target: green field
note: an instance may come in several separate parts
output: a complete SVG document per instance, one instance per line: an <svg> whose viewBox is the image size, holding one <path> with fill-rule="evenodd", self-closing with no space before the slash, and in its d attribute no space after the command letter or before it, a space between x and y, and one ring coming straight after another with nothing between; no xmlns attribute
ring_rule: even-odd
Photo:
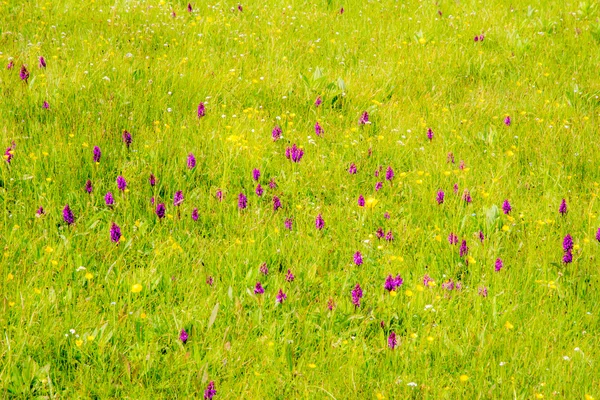
<svg viewBox="0 0 600 400"><path fill-rule="evenodd" d="M266 399L600 399L600 203L600 5L596 1L414 0L287 1L191 3L148 0L32 1L0 0L0 246L0 398L54 399L167 398Z"/></svg>

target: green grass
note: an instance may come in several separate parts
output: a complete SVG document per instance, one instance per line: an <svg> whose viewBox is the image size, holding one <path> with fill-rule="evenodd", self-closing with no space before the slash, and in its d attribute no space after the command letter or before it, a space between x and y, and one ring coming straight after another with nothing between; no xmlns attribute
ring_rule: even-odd
<svg viewBox="0 0 600 400"><path fill-rule="evenodd" d="M0 143L2 152L15 141L12 162L0 161L1 232L0 275L0 393L7 398L202 398L209 382L214 380L218 398L263 398L600 399L600 310L599 219L600 6L594 1L382 1L310 2L293 0L244 3L240 13L236 2L196 3L188 14L185 2L76 0L21 2L10 0L0 3ZM468 242L470 263L446 240L451 231ZM562 264L562 239L567 233L574 237L573 263ZM383 288L387 274L400 274L405 281L394 297ZM295 165L284 157L285 148L295 143L305 148L304 159ZM360 309L353 306L350 292L358 282L364 291ZM159 222L150 197L167 204L167 217ZM110 223L120 225L124 239L117 245L110 241ZM68 202L76 217L75 225L65 225L61 211ZM254 194L253 168L261 169L262 199ZM377 199L375 207L357 207L360 194ZM377 228L395 233L393 243L375 238ZM114 181L120 174L128 180L128 192L120 193ZM389 331L397 332L399 346L392 350L386 345ZM240 212L236 201L241 191L248 196L248 208ZM175 191L182 190L186 201L177 209L172 205ZM32 74L27 85L18 78L23 63ZM129 150L120 139L125 128L134 136ZM460 291L441 288L450 279L463 283ZM284 138L274 143L270 131L279 124ZM116 195L114 208L103 204L107 190ZM94 145L103 149L99 165L91 159ZM361 127L357 120L367 110L372 123ZM510 217L500 210L505 198L513 205ZM391 183L382 178L388 165L396 172ZM281 287L288 299L278 306L274 298ZM272 196L280 197L284 208L273 212ZM206 116L198 119L195 108L206 101ZM185 161L190 151L198 160L191 171ZM318 213L326 220L323 231L314 229ZM568 215L557 213L562 198L567 199ZM266 288L263 296L252 293L257 280ZM352 263L356 250L363 254L364 265ZM314 134L316 120L325 128L322 138ZM439 189L447 194L443 205L434 200ZM471 205L460 199L465 188L471 192ZM178 339L181 328L190 334L186 345ZM434 287L423 287L425 273L435 281ZM90 196L83 189L89 178L95 187ZM500 273L493 269L497 257L505 263ZM296 275L293 283L284 280L288 268ZM147 181L152 172L159 181L153 189ZM38 56L46 57L47 69L38 68ZM263 262L270 268L266 278L258 270ZM284 229L285 218L293 218L293 230ZM436 134L430 143L425 134L430 126ZM351 163L357 164L357 175L346 172ZM487 298L477 294L481 286L489 289ZM132 293L133 284L142 284L142 292ZM474 42L473 36L484 33L484 42ZM189 216L198 207L198 222ZM47 214L36 218L40 205ZM457 163L446 162L451 151ZM223 202L214 196L222 188ZM278 188L267 187L272 177Z"/></svg>

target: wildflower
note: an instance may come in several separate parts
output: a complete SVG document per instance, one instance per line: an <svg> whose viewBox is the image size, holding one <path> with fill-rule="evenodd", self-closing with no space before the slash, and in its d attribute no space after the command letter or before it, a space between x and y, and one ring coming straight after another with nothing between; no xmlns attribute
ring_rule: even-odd
<svg viewBox="0 0 600 400"><path fill-rule="evenodd" d="M564 237L563 242L563 250L566 252L572 250L574 245L573 240L570 234L568 234Z"/></svg>
<svg viewBox="0 0 600 400"><path fill-rule="evenodd" d="M459 168L460 170L464 170L466 165L465 164L464 160L461 160L459 164Z"/></svg>
<svg viewBox="0 0 600 400"><path fill-rule="evenodd" d="M445 193L441 190L440 189L437 193L436 200L438 204L443 204L444 202Z"/></svg>
<svg viewBox="0 0 600 400"><path fill-rule="evenodd" d="M150 200L150 202L153 206L155 203L155 198L153 195Z"/></svg>
<svg viewBox="0 0 600 400"><path fill-rule="evenodd" d="M315 221L315 225L317 230L321 230L324 228L325 222L321 215L322 214L318 214Z"/></svg>
<svg viewBox="0 0 600 400"><path fill-rule="evenodd" d="M26 65L22 65L21 70L20 68L20 73L19 75L21 80L25 81L26 84L30 75L29 71L27 69Z"/></svg>
<svg viewBox="0 0 600 400"><path fill-rule="evenodd" d="M450 280L441 284L442 288L448 290L453 290L455 287L455 285L451 278Z"/></svg>
<svg viewBox="0 0 600 400"><path fill-rule="evenodd" d="M470 193L467 189L465 189L462 196L462 200L464 200L467 204L472 202L472 199Z"/></svg>
<svg viewBox="0 0 600 400"><path fill-rule="evenodd" d="M385 240L388 241L393 241L394 239L392 231L390 231L392 230L388 231L385 237Z"/></svg>
<svg viewBox="0 0 600 400"><path fill-rule="evenodd" d="M186 343L188 339L188 333L184 330L186 329L182 329L180 333L179 338L183 344L187 344Z"/></svg>
<svg viewBox="0 0 600 400"><path fill-rule="evenodd" d="M114 243L118 243L121 238L121 232L120 228L117 224L113 222L110 229L110 233L111 241Z"/></svg>
<svg viewBox="0 0 600 400"><path fill-rule="evenodd" d="M321 136L324 132L324 131L319 122L316 122L315 125L315 132L317 136Z"/></svg>
<svg viewBox="0 0 600 400"><path fill-rule="evenodd" d="M319 107L322 103L322 100L320 96L318 96L315 101L314 103L315 107Z"/></svg>
<svg viewBox="0 0 600 400"><path fill-rule="evenodd" d="M45 109L49 109L49 103L45 100L43 103L42 107Z"/></svg>
<svg viewBox="0 0 600 400"><path fill-rule="evenodd" d="M218 201L222 201L223 199L223 193L221 189L217 189L216 193L215 195Z"/></svg>
<svg viewBox="0 0 600 400"><path fill-rule="evenodd" d="M384 214L384 218L386 219L390 219L390 215L389 212L385 212Z"/></svg>
<svg viewBox="0 0 600 400"><path fill-rule="evenodd" d="M468 376L463 374L459 378L460 381L464 383L468 381L469 379L469 377Z"/></svg>
<svg viewBox="0 0 600 400"><path fill-rule="evenodd" d="M512 209L512 208L507 198L506 200L504 200L502 207L504 214L509 215Z"/></svg>
<svg viewBox="0 0 600 400"><path fill-rule="evenodd" d="M44 208L41 205L36 212L36 217L40 217L45 214Z"/></svg>
<svg viewBox="0 0 600 400"><path fill-rule="evenodd" d="M256 181L258 181L261 175L260 170L258 169L253 169L253 179Z"/></svg>
<svg viewBox="0 0 600 400"><path fill-rule="evenodd" d="M204 393L204 399L207 400L211 400L217 393L215 389L214 381L210 381Z"/></svg>
<svg viewBox="0 0 600 400"><path fill-rule="evenodd" d="M391 331L388 337L388 347L393 350L394 349L397 347L397 340L396 335L394 331Z"/></svg>
<svg viewBox="0 0 600 400"><path fill-rule="evenodd" d="M459 188L457 183L455 183L453 187L454 194L457 194L458 192L458 190Z"/></svg>
<svg viewBox="0 0 600 400"><path fill-rule="evenodd" d="M403 280L400 275L398 275L394 278L391 274L389 274L385 281L384 286L385 290L392 291L394 291L403 284Z"/></svg>
<svg viewBox="0 0 600 400"><path fill-rule="evenodd" d="M450 161L453 165L455 162L454 156L452 152L449 152L447 155L447 162L450 163Z"/></svg>
<svg viewBox="0 0 600 400"><path fill-rule="evenodd" d="M288 269L286 274L285 279L287 282L293 282L295 278L294 274L292 273L290 269Z"/></svg>
<svg viewBox="0 0 600 400"><path fill-rule="evenodd" d="M365 205L365 200L363 196L364 195L359 195L358 202L358 206L360 207L364 207Z"/></svg>
<svg viewBox="0 0 600 400"><path fill-rule="evenodd" d="M93 149L93 161L97 163L100 162L101 156L101 149L97 146L96 145Z"/></svg>
<svg viewBox="0 0 600 400"><path fill-rule="evenodd" d="M495 271L498 272L503 268L503 263L501 259L499 258L497 258L495 262Z"/></svg>
<svg viewBox="0 0 600 400"><path fill-rule="evenodd" d="M126 130L124 130L122 135L122 139L125 144L126 144L127 148L129 148L132 142L132 137L131 133Z"/></svg>
<svg viewBox="0 0 600 400"><path fill-rule="evenodd" d="M213 286L214 282L214 278L212 276L208 276L206 280L206 282L209 286Z"/></svg>
<svg viewBox="0 0 600 400"><path fill-rule="evenodd" d="M484 38L485 38L484 34L480 34L482 35L479 35L479 41L482 42L483 42Z"/></svg>
<svg viewBox="0 0 600 400"><path fill-rule="evenodd" d="M269 185L268 183L270 189L273 189L277 188L277 185L273 178L269 181Z"/></svg>
<svg viewBox="0 0 600 400"><path fill-rule="evenodd" d="M91 180L88 179L86 182L84 190L89 194L91 194L93 190L93 188Z"/></svg>
<svg viewBox="0 0 600 400"><path fill-rule="evenodd" d="M349 174L356 174L357 172L357 168L355 164L353 163L352 163L349 168L348 170Z"/></svg>
<svg viewBox="0 0 600 400"><path fill-rule="evenodd" d="M381 182L377 182L375 186L375 190L378 191L383 187L383 183Z"/></svg>
<svg viewBox="0 0 600 400"><path fill-rule="evenodd" d="M478 288L478 294L483 297L487 297L488 293L488 291L487 287L483 286Z"/></svg>
<svg viewBox="0 0 600 400"><path fill-rule="evenodd" d="M12 159L14 155L14 150L15 146L14 141L11 146L7 148L5 152L4 157L7 163L10 164Z"/></svg>
<svg viewBox="0 0 600 400"><path fill-rule="evenodd" d="M460 256L461 258L466 256L468 254L468 250L469 250L467 246L466 240L463 240L461 244L459 252L460 252Z"/></svg>
<svg viewBox="0 0 600 400"><path fill-rule="evenodd" d="M279 126L275 126L272 131L272 135L273 141L276 141L281 138L282 133L282 129Z"/></svg>
<svg viewBox="0 0 600 400"><path fill-rule="evenodd" d="M458 236L451 232L448 237L448 240L451 245L454 245L458 243Z"/></svg>
<svg viewBox="0 0 600 400"><path fill-rule="evenodd" d="M205 106L203 102L200 102L197 109L197 114L198 118L204 117L205 115ZM189 4L188 6L191 13L191 7Z"/></svg>
<svg viewBox="0 0 600 400"><path fill-rule="evenodd" d="M382 229L381 227L377 229L376 234L377 238L380 239L385 237L385 233L383 229L383 227Z"/></svg>
<svg viewBox="0 0 600 400"><path fill-rule="evenodd" d="M335 309L335 303L333 299L334 298L329 298L327 304L327 308L331 311L332 311L334 307Z"/></svg>
<svg viewBox="0 0 600 400"><path fill-rule="evenodd" d="M119 190L124 191L126 188L127 184L125 178L122 176L118 176L116 181Z"/></svg>
<svg viewBox="0 0 600 400"><path fill-rule="evenodd" d="M358 250L354 255L353 257L355 265L359 266L363 264L363 260L362 255Z"/></svg>
<svg viewBox="0 0 600 400"><path fill-rule="evenodd" d="M191 170L192 169L196 166L196 159L193 153L189 153L187 159L187 168Z"/></svg>
<svg viewBox="0 0 600 400"><path fill-rule="evenodd" d="M375 170L374 175L375 177L379 177L380 171L382 167L380 166Z"/></svg>
<svg viewBox="0 0 600 400"><path fill-rule="evenodd" d="M356 308L360 307L360 301L363 296L363 292L361 286L360 288L360 284L357 283L351 293L352 297L352 302Z"/></svg>
<svg viewBox="0 0 600 400"><path fill-rule="evenodd" d="M150 174L149 181L149 182L152 188L153 187L156 185L156 177L152 174Z"/></svg>
<svg viewBox="0 0 600 400"><path fill-rule="evenodd" d="M279 197L275 196L273 196L273 210L276 211L280 208L282 207Z"/></svg>
<svg viewBox="0 0 600 400"><path fill-rule="evenodd" d="M261 196L263 195L264 191L261 185L259 184L258 184L255 190L256 195L260 197Z"/></svg>
<svg viewBox="0 0 600 400"><path fill-rule="evenodd" d="M483 232L480 230L478 234L480 241L480 242L484 243L483 242L485 238Z"/></svg>
<svg viewBox="0 0 600 400"><path fill-rule="evenodd" d="M474 38L474 42L478 42L479 41L479 37L477 34Z"/></svg>
<svg viewBox="0 0 600 400"><path fill-rule="evenodd" d="M295 144L292 145L294 146L286 148L285 154L287 158L296 163L300 162L304 154L304 150L300 148Z"/></svg>
<svg viewBox="0 0 600 400"><path fill-rule="evenodd" d="M433 280L428 274L425 274L423 278L423 284L425 287L429 287L431 286L430 283L434 281Z"/></svg>
<svg viewBox="0 0 600 400"><path fill-rule="evenodd" d="M563 258L563 262L566 264L568 264L572 262L572 250L567 250L564 254Z"/></svg>
<svg viewBox="0 0 600 400"><path fill-rule="evenodd" d="M276 302L279 303L283 303L283 302L287 297L287 295L286 295L281 288L276 296Z"/></svg>
<svg viewBox="0 0 600 400"><path fill-rule="evenodd" d="M39 59L39 67L42 68L46 68L47 65L46 62L45 58L42 56L40 56Z"/></svg>
<svg viewBox="0 0 600 400"><path fill-rule="evenodd" d="M241 4L238 4L237 8L239 12L242 12L243 10L243 8Z"/></svg>
<svg viewBox="0 0 600 400"><path fill-rule="evenodd" d="M368 123L369 121L369 116L367 111L364 111L361 115L359 119L359 123L360 125L364 125Z"/></svg>
<svg viewBox="0 0 600 400"><path fill-rule="evenodd" d="M510 126L511 124L511 120L510 116L506 116L505 120L504 118L504 123L506 126Z"/></svg>
<svg viewBox="0 0 600 400"><path fill-rule="evenodd" d="M432 141L434 134L434 133L431 128L428 128L427 133L427 138L431 141Z"/></svg>
<svg viewBox="0 0 600 400"><path fill-rule="evenodd" d="M10 70L11 69L14 67L14 61L12 60L11 59L7 65L6 69Z"/></svg>
<svg viewBox="0 0 600 400"><path fill-rule="evenodd" d="M114 205L114 198L111 192L107 192L104 198L105 202L106 205L110 207L110 206Z"/></svg>
<svg viewBox="0 0 600 400"><path fill-rule="evenodd" d="M156 208L155 211L155 212L159 219L165 218L166 208L164 203L159 203Z"/></svg>
<svg viewBox="0 0 600 400"><path fill-rule="evenodd" d="M600 228L599 228L596 233L595 237L598 242L600 242Z"/></svg>
<svg viewBox="0 0 600 400"><path fill-rule="evenodd" d="M268 268L266 262L263 262L260 267L259 269L262 274L264 275L268 275Z"/></svg>
<svg viewBox="0 0 600 400"><path fill-rule="evenodd" d="M174 198L173 202L174 206L178 206L182 204L184 200L184 197L182 191L178 191L174 194Z"/></svg>
<svg viewBox="0 0 600 400"><path fill-rule="evenodd" d="M261 284L260 282L257 282L254 289L254 293L257 294L262 294L264 293L264 289Z"/></svg>
<svg viewBox="0 0 600 400"><path fill-rule="evenodd" d="M188 3L187 7L187 11L191 13L193 11L191 3Z"/></svg>
<svg viewBox="0 0 600 400"><path fill-rule="evenodd" d="M73 224L75 219L74 215L68 204L66 204L63 210L63 218L65 222L69 225Z"/></svg>
<svg viewBox="0 0 600 400"><path fill-rule="evenodd" d="M194 208L191 215L193 221L197 221L199 217L198 213L198 209L196 208Z"/></svg>
<svg viewBox="0 0 600 400"><path fill-rule="evenodd" d="M285 228L291 231L292 230L293 220L290 218L286 218L284 222L284 224Z"/></svg>
<svg viewBox="0 0 600 400"><path fill-rule="evenodd" d="M247 197L242 193L240 193L238 197L238 208L242 210L246 208L247 206Z"/></svg>
<svg viewBox="0 0 600 400"><path fill-rule="evenodd" d="M386 177L385 175L386 180L391 181L394 177L394 172L391 166L388 166L388 167L386 171Z"/></svg>
<svg viewBox="0 0 600 400"><path fill-rule="evenodd" d="M567 205L565 199L563 198L559 207L559 212L561 215L565 215L567 212Z"/></svg>

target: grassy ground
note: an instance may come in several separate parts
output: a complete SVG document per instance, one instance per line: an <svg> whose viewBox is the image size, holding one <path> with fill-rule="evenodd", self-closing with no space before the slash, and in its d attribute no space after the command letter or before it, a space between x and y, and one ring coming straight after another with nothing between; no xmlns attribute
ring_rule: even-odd
<svg viewBox="0 0 600 400"><path fill-rule="evenodd" d="M0 388L3 398L202 398L212 380L219 398L425 398L533 398L600 399L599 244L596 237L599 219L600 7L596 2L504 1L284 1L203 4L159 1L5 1L0 4L0 142L4 156L0 166L1 231ZM404 283L391 293L383 287L388 274L401 275ZM284 154L293 143L303 147L304 157L296 164ZM572 262L564 263L563 237L573 237ZM256 196L252 169L259 169L263 196ZM359 283L364 293L358 308L353 304L351 292ZM111 242L111 223L119 225L122 235L118 243ZM154 211L157 203L166 203L166 217L160 220ZM70 226L62 216L67 203L75 216ZM378 239L377 228L393 234L395 240ZM247 209L237 207L240 192L248 197ZM121 139L124 129L133 135L129 148ZM125 192L116 187L118 175L128 181ZM23 64L30 73L26 83L18 77ZM283 137L274 142L271 130L279 125ZM179 207L172 202L179 189L185 198ZM387 338L394 331L398 345L391 350ZM114 206L105 205L105 193L113 193ZM100 162L94 163L93 147L101 148ZM358 124L363 111L368 111L369 124ZM279 197L283 208L273 211L273 197ZM325 220L323 230L314 226L318 214ZM195 168L186 166L189 153L196 157ZM196 115L200 101L205 104L205 117ZM280 289L288 296L281 304L275 300ZM469 249L461 258L459 247L464 239ZM443 204L435 202L439 190L446 192ZM508 215L502 210L504 199L513 207ZM355 252L361 252L363 265L355 265ZM316 121L325 130L321 137L315 134ZM264 294L254 294L257 281L264 287ZM391 181L385 178L388 165L395 172ZM459 238L455 246L448 242L450 232ZM360 194L367 199L365 207L357 206ZM179 337L183 328L189 336L185 344ZM563 198L568 212L558 213ZM93 193L83 190L90 179ZM357 174L347 172L354 162Z"/></svg>

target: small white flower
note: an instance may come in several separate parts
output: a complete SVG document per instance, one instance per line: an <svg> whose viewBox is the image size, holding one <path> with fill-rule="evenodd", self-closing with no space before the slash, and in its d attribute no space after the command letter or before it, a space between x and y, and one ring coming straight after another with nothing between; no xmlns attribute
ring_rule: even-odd
<svg viewBox="0 0 600 400"><path fill-rule="evenodd" d="M508 363L504 362L500 362L499 365L502 366L506 365Z"/></svg>
<svg viewBox="0 0 600 400"><path fill-rule="evenodd" d="M563 356L563 359L566 361L570 361L570 357L566 356Z"/></svg>
<svg viewBox="0 0 600 400"><path fill-rule="evenodd" d="M417 385L418 384L414 382L410 382L406 385L412 387L416 387Z"/></svg>

